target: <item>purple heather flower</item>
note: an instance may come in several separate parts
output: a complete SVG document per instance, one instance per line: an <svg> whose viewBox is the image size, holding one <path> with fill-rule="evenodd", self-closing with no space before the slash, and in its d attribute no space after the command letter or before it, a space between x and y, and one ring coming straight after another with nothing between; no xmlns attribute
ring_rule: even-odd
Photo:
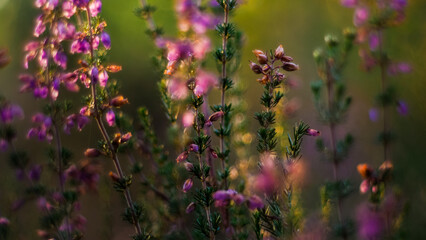
<svg viewBox="0 0 426 240"><path fill-rule="evenodd" d="M61 21L57 23L55 29L54 27L53 32L57 37L57 38L59 41L60 42L66 39L71 39L74 37L75 31L75 26L72 24L66 23Z"/></svg>
<svg viewBox="0 0 426 240"><path fill-rule="evenodd" d="M92 46L94 50L97 50L99 46L99 43L100 41L98 36L97 36L93 38L92 42Z"/></svg>
<svg viewBox="0 0 426 240"><path fill-rule="evenodd" d="M188 90L187 86L184 82L179 79L174 78L168 81L168 91L170 94L172 99L185 99L188 94Z"/></svg>
<svg viewBox="0 0 426 240"><path fill-rule="evenodd" d="M179 163L186 160L187 159L189 154L188 151L185 151L183 152L178 156L176 160L177 162L178 163Z"/></svg>
<svg viewBox="0 0 426 240"><path fill-rule="evenodd" d="M77 130L80 131L81 131L84 126L88 124L89 120L89 118L81 114L70 114L66 119L64 125L64 132L68 134L70 134L70 130L75 126L77 126Z"/></svg>
<svg viewBox="0 0 426 240"><path fill-rule="evenodd" d="M384 227L383 224L385 222L383 218L378 211L375 210L366 205L359 207L357 215L358 225L359 236L363 239L381 239L382 232Z"/></svg>
<svg viewBox="0 0 426 240"><path fill-rule="evenodd" d="M45 9L52 11L53 10L57 7L58 3L58 0L47 0L46 2Z"/></svg>
<svg viewBox="0 0 426 240"><path fill-rule="evenodd" d="M36 24L33 34L36 37L38 37L45 31L46 27L43 21L43 15L39 15L41 16L38 16L36 20Z"/></svg>
<svg viewBox="0 0 426 240"><path fill-rule="evenodd" d="M218 0L210 0L209 3L210 6L213 7L219 7L220 6L218 2L216 1Z"/></svg>
<svg viewBox="0 0 426 240"><path fill-rule="evenodd" d="M49 92L47 87L43 86L41 87L36 87L34 90L34 97L36 98L40 98L44 99L47 98L48 94L48 92Z"/></svg>
<svg viewBox="0 0 426 240"><path fill-rule="evenodd" d="M353 19L355 27L356 26L360 26L366 23L369 17L369 9L366 7L357 7L354 14L354 19Z"/></svg>
<svg viewBox="0 0 426 240"><path fill-rule="evenodd" d="M62 6L63 12L63 16L67 18L69 18L75 14L76 12L76 7L71 0L67 1L65 1Z"/></svg>
<svg viewBox="0 0 426 240"><path fill-rule="evenodd" d="M222 201L229 200L231 197L230 192L227 191L229 190L220 190L216 191L213 195L213 199L217 200L218 201Z"/></svg>
<svg viewBox="0 0 426 240"><path fill-rule="evenodd" d="M35 5L37 8L41 8L46 2L46 0L37 0L35 1Z"/></svg>
<svg viewBox="0 0 426 240"><path fill-rule="evenodd" d="M183 127L187 128L188 127L192 126L194 122L194 120L195 114L191 111L187 110L189 111L185 111L182 116L182 123Z"/></svg>
<svg viewBox="0 0 426 240"><path fill-rule="evenodd" d="M341 0L341 4L346 7L355 7L357 5L358 1L359 0Z"/></svg>
<svg viewBox="0 0 426 240"><path fill-rule="evenodd" d="M189 172L193 171L194 169L194 165L192 163L185 161L184 163L185 169Z"/></svg>
<svg viewBox="0 0 426 240"><path fill-rule="evenodd" d="M405 101L401 100L400 99L397 103L397 110L400 115L405 116L408 114L408 105Z"/></svg>
<svg viewBox="0 0 426 240"><path fill-rule="evenodd" d="M192 24L192 27L195 33L200 34L204 34L207 30L212 28L215 24L215 22L213 18L213 16L202 13L197 13L199 14L194 14L194 15L191 20Z"/></svg>
<svg viewBox="0 0 426 240"><path fill-rule="evenodd" d="M308 130L307 128L306 134L310 136L314 136L315 137L320 135L320 131L310 128Z"/></svg>
<svg viewBox="0 0 426 240"><path fill-rule="evenodd" d="M9 145L7 141L4 139L0 139L0 151L4 151L3 152L7 150Z"/></svg>
<svg viewBox="0 0 426 240"><path fill-rule="evenodd" d="M245 201L245 197L241 194L234 194L232 198L235 203L235 204L239 205L243 203Z"/></svg>
<svg viewBox="0 0 426 240"><path fill-rule="evenodd" d="M369 39L369 44L370 50L375 51L378 49L380 42L379 36L376 32L372 32L371 34L370 32Z"/></svg>
<svg viewBox="0 0 426 240"><path fill-rule="evenodd" d="M75 53L85 53L85 54L89 53L90 49L90 44L87 40L83 39L84 40L76 39L78 40L74 40L71 45L70 53L74 54Z"/></svg>
<svg viewBox="0 0 426 240"><path fill-rule="evenodd" d="M208 93L208 92L212 87L217 85L218 83L218 79L216 75L200 70L199 70L197 74L195 87L194 90L193 89L195 95L200 97Z"/></svg>
<svg viewBox="0 0 426 240"><path fill-rule="evenodd" d="M184 193L188 192L192 187L193 185L193 180L191 179L187 179L184 183L184 184L182 188L182 189Z"/></svg>
<svg viewBox="0 0 426 240"><path fill-rule="evenodd" d="M101 41L104 46L106 49L110 49L111 47L111 40L109 34L105 32L102 32L101 35Z"/></svg>
<svg viewBox="0 0 426 240"><path fill-rule="evenodd" d="M97 67L93 67L91 70L91 73L90 71L92 81L96 84L98 82L99 78L99 72Z"/></svg>
<svg viewBox="0 0 426 240"><path fill-rule="evenodd" d="M369 111L369 117L372 122L377 122L379 117L379 112L377 108L371 108Z"/></svg>
<svg viewBox="0 0 426 240"><path fill-rule="evenodd" d="M42 166L40 165L36 165L34 166L30 169L30 170L28 175L31 180L36 182L39 181L41 174L42 170Z"/></svg>
<svg viewBox="0 0 426 240"><path fill-rule="evenodd" d="M251 196L248 200L248 205L249 209L254 210L259 208L263 208L264 206L264 204L261 198L256 195Z"/></svg>
<svg viewBox="0 0 426 240"><path fill-rule="evenodd" d="M19 105L12 104L8 104L1 109L0 110L0 120L4 123L8 124L12 122L14 119L15 118L22 118L24 117L24 113L22 109Z"/></svg>
<svg viewBox="0 0 426 240"><path fill-rule="evenodd" d="M66 69L67 61L67 57L65 53L61 51L57 50L53 51L53 53L54 56L53 59L55 63L63 69L65 70Z"/></svg>
<svg viewBox="0 0 426 240"><path fill-rule="evenodd" d="M407 0L392 0L391 3L391 7L396 11L404 11L405 8L407 4Z"/></svg>
<svg viewBox="0 0 426 240"><path fill-rule="evenodd" d="M109 126L113 126L115 122L115 115L114 111L110 109L111 110L108 110L105 116L107 122Z"/></svg>
<svg viewBox="0 0 426 240"><path fill-rule="evenodd" d="M199 146L195 144L191 144L190 143L189 148L188 150L193 152L198 153L199 149Z"/></svg>
<svg viewBox="0 0 426 240"><path fill-rule="evenodd" d="M106 87L109 77L106 70L102 70L99 74L98 76L99 80L99 83L101 87Z"/></svg>
<svg viewBox="0 0 426 240"><path fill-rule="evenodd" d="M32 41L28 43L27 43L24 48L24 51L28 51L28 52L37 50L39 48L40 44L40 43L36 41Z"/></svg>
<svg viewBox="0 0 426 240"><path fill-rule="evenodd" d="M96 17L101 11L102 6L102 2L99 0L92 0L89 5L89 7L90 13L92 17Z"/></svg>
<svg viewBox="0 0 426 240"><path fill-rule="evenodd" d="M390 64L387 70L388 74L392 76L399 74L406 74L411 72L412 70L412 68L410 64L405 62L396 62L398 63L394 63Z"/></svg>
<svg viewBox="0 0 426 240"><path fill-rule="evenodd" d="M52 119L48 116L45 115L41 113L37 113L32 117L32 121L35 123L39 124L38 126L30 129L27 134L27 138L38 137L40 141L41 140L46 140L50 141L54 138L53 137L49 130L52 124Z"/></svg>
<svg viewBox="0 0 426 240"><path fill-rule="evenodd" d="M45 69L46 67L47 69L48 61L48 54L46 50L44 49L42 49L39 53L38 62L41 68Z"/></svg>

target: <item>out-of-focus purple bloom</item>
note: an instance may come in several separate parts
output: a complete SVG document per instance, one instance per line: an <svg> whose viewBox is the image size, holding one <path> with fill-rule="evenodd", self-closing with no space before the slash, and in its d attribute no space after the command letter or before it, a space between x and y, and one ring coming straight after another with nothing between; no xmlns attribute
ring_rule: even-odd
<svg viewBox="0 0 426 240"><path fill-rule="evenodd" d="M197 74L195 86L194 90L193 90L195 95L199 97L204 95L207 94L212 87L217 85L218 83L218 79L216 75L200 70L199 70Z"/></svg>
<svg viewBox="0 0 426 240"><path fill-rule="evenodd" d="M264 204L261 198L256 195L251 196L248 200L248 205L249 209L254 210L259 208L263 208L264 206Z"/></svg>
<svg viewBox="0 0 426 240"><path fill-rule="evenodd" d="M320 131L319 131L315 129L309 128L308 130L307 128L306 134L310 136L314 136L315 137L320 135Z"/></svg>
<svg viewBox="0 0 426 240"><path fill-rule="evenodd" d="M82 40L78 39L76 40L74 40L71 45L70 53L74 54L75 53L85 53L85 54L89 53L90 49L90 44L87 40L83 39Z"/></svg>
<svg viewBox="0 0 426 240"><path fill-rule="evenodd" d="M53 59L55 63L63 69L66 69L67 61L67 57L65 53L57 50L53 52Z"/></svg>
<svg viewBox="0 0 426 240"><path fill-rule="evenodd" d="M216 1L218 0L210 0L209 3L210 6L213 7L219 7L220 6L218 2Z"/></svg>
<svg viewBox="0 0 426 240"><path fill-rule="evenodd" d="M192 152L198 153L199 151L199 146L195 144L190 144L188 150Z"/></svg>
<svg viewBox="0 0 426 240"><path fill-rule="evenodd" d="M42 170L42 166L40 165L36 165L32 167L29 172L29 178L33 181L39 181L41 174Z"/></svg>
<svg viewBox="0 0 426 240"><path fill-rule="evenodd" d="M397 110L400 115L405 116L408 114L408 105L405 101L401 100L400 99L397 103Z"/></svg>
<svg viewBox="0 0 426 240"><path fill-rule="evenodd" d="M70 130L75 126L77 126L77 130L80 131L81 131L84 126L88 124L89 120L89 118L83 115L79 114L72 114L66 118L64 125L64 132L68 134L70 134Z"/></svg>
<svg viewBox="0 0 426 240"><path fill-rule="evenodd" d="M107 122L109 126L113 126L115 122L115 115L114 111L110 109L111 110L108 110L105 116Z"/></svg>
<svg viewBox="0 0 426 240"><path fill-rule="evenodd" d="M187 159L189 154L188 151L185 151L183 152L178 156L176 160L177 162L178 163L179 163L186 160Z"/></svg>
<svg viewBox="0 0 426 240"><path fill-rule="evenodd" d="M4 151L3 152L7 150L9 145L7 141L4 139L0 139L0 151Z"/></svg>
<svg viewBox="0 0 426 240"><path fill-rule="evenodd" d="M193 43L193 54L196 59L204 59L207 52L209 52L211 48L211 43L210 38L206 37L207 36L203 36L201 37L196 39Z"/></svg>
<svg viewBox="0 0 426 240"><path fill-rule="evenodd" d="M99 80L99 83L101 87L106 87L109 77L106 70L102 70L99 74L98 76Z"/></svg>
<svg viewBox="0 0 426 240"><path fill-rule="evenodd" d="M382 234L383 228L383 223L385 222L383 218L378 211L373 210L375 209L369 209L371 208L366 205L362 205L358 210L357 216L359 236L363 239L380 239Z"/></svg>
<svg viewBox="0 0 426 240"><path fill-rule="evenodd" d="M394 63L390 64L387 70L388 74L392 76L399 74L406 74L411 72L412 70L412 68L410 64L405 62L396 62L398 63Z"/></svg>
<svg viewBox="0 0 426 240"><path fill-rule="evenodd" d="M184 193L188 192L192 187L193 185L193 180L191 179L187 179L184 183L184 184L182 188L182 189Z"/></svg>
<svg viewBox="0 0 426 240"><path fill-rule="evenodd" d="M73 1L69 0L70 1L65 1L62 6L63 12L63 16L67 18L69 18L75 14L76 12L76 7L73 3Z"/></svg>
<svg viewBox="0 0 426 240"><path fill-rule="evenodd" d="M105 32L102 32L101 35L101 41L104 46L106 49L110 49L111 47L111 40L109 34Z"/></svg>
<svg viewBox="0 0 426 240"><path fill-rule="evenodd" d="M92 43L93 49L96 50L98 49L100 40L98 36L97 36L93 38Z"/></svg>
<svg viewBox="0 0 426 240"><path fill-rule="evenodd" d="M380 43L380 39L379 36L376 32L372 32L371 34L370 32L369 39L369 44L370 50L375 51L378 49Z"/></svg>
<svg viewBox="0 0 426 240"><path fill-rule="evenodd" d="M379 117L379 112L377 108L371 108L369 111L369 117L372 122L377 122Z"/></svg>
<svg viewBox="0 0 426 240"><path fill-rule="evenodd" d="M24 117L24 113L22 109L19 105L13 104L8 104L1 108L0 111L0 120L4 123L8 124L12 122L15 118L22 118Z"/></svg>
<svg viewBox="0 0 426 240"><path fill-rule="evenodd" d="M52 134L50 129L52 125L52 119L48 116L45 115L41 113L37 113L32 117L32 121L37 124L38 124L38 126L30 129L27 134L27 138L38 137L39 140L44 140L51 141L53 138Z"/></svg>
<svg viewBox="0 0 426 240"><path fill-rule="evenodd" d="M41 8L46 2L46 0L37 0L35 1L35 5L37 8Z"/></svg>
<svg viewBox="0 0 426 240"><path fill-rule="evenodd" d="M364 24L368 21L369 15L369 9L366 7L359 7L355 9L354 15L354 19L353 19L355 27L356 26L360 26Z"/></svg>
<svg viewBox="0 0 426 240"><path fill-rule="evenodd" d="M91 73L91 78L92 80L95 84L98 83L99 77L99 71L97 67L93 67L91 70L90 75Z"/></svg>
<svg viewBox="0 0 426 240"><path fill-rule="evenodd" d="M196 15L195 13L191 20L192 22L192 27L195 33L200 34L204 34L207 30L213 28L216 24L214 23L216 23L213 16L202 13L197 13Z"/></svg>
<svg viewBox="0 0 426 240"><path fill-rule="evenodd" d="M90 13L92 17L96 17L101 11L102 6L102 2L99 0L92 0L89 5L89 7Z"/></svg>
<svg viewBox="0 0 426 240"><path fill-rule="evenodd" d="M341 4L346 7L354 7L358 4L358 0L341 0Z"/></svg>
<svg viewBox="0 0 426 240"><path fill-rule="evenodd" d="M396 11L404 11L405 8L407 4L407 0L392 0L391 3L391 7Z"/></svg>
<svg viewBox="0 0 426 240"><path fill-rule="evenodd" d="M175 78L172 79L168 81L168 91L170 94L172 99L185 99L188 94L188 89L185 83L179 79Z"/></svg>
<svg viewBox="0 0 426 240"><path fill-rule="evenodd" d="M370 188L369 180L366 179L362 181L359 188L361 193L364 194L368 192Z"/></svg>
<svg viewBox="0 0 426 240"><path fill-rule="evenodd" d="M47 98L48 94L48 88L43 86L41 87L36 87L34 90L34 97L36 98L40 98L44 99Z"/></svg>
<svg viewBox="0 0 426 240"><path fill-rule="evenodd" d="M41 15L39 16L38 16L36 20L36 24L33 34L36 37L38 37L45 31L46 27L43 21L43 16Z"/></svg>
<svg viewBox="0 0 426 240"><path fill-rule="evenodd" d="M74 37L75 31L75 26L72 24L61 21L56 24L56 25L53 29L54 36L55 34L60 42L67 39L71 39Z"/></svg>
<svg viewBox="0 0 426 240"><path fill-rule="evenodd" d="M9 225L9 223L10 223L8 219L4 217L0 217L0 225Z"/></svg>

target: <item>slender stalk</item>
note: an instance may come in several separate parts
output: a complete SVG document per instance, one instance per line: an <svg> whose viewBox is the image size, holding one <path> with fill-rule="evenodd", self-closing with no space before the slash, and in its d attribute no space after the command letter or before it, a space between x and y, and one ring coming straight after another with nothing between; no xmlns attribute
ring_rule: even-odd
<svg viewBox="0 0 426 240"><path fill-rule="evenodd" d="M337 183L339 180L338 171L339 163L337 158L336 141L336 137L334 113L335 109L334 105L334 83L335 81L332 76L330 69L330 63L326 61L326 67L327 75L326 73L327 86L328 108L328 112L329 116L328 123L330 135L331 147L332 153L333 171L334 181ZM342 200L340 196L338 196L337 203L337 208L336 208L338 219L340 226L342 223ZM347 239L346 235L342 235L343 239Z"/></svg>
<svg viewBox="0 0 426 240"><path fill-rule="evenodd" d="M147 25L148 29L153 32L156 30L156 25L150 13L149 14L148 13L146 17ZM141 5L143 8L148 6L148 4L146 0L140 0ZM154 35L154 38L158 37L156 36L158 35Z"/></svg>
<svg viewBox="0 0 426 240"><path fill-rule="evenodd" d="M118 157L116 153L116 150L112 144L109 136L106 130L100 115L96 95L96 83L91 75L91 92L94 110L95 113L94 116L99 129L106 143L111 154L111 159L112 159L118 175L122 180L125 177L122 170ZM139 236L142 232L139 222L134 211L134 207L129 188L127 186L123 192L127 205L130 210L135 230ZM94 55L93 50L92 22L90 16L90 9L86 7L86 12L89 26L90 42L90 56L93 64Z"/></svg>
<svg viewBox="0 0 426 240"><path fill-rule="evenodd" d="M208 207L206 206L205 208L206 216L208 223L209 227L210 239L213 240L215 239L215 236L213 231L212 230L213 228L211 220L211 211L209 205ZM203 169L204 169L204 164L202 160L202 157L200 151L199 153L198 151L197 156L199 162L200 168L203 173L202 174L201 182L202 184L203 190L205 190L207 189L206 180ZM200 137L201 131L198 120L198 108L195 108L195 121L196 126L197 136Z"/></svg>
<svg viewBox="0 0 426 240"><path fill-rule="evenodd" d="M224 83L227 77L226 58L226 54L227 40L228 36L225 32L222 37L222 71L221 78L222 76L221 95L221 105L222 111L226 112L225 111L225 97L226 87ZM225 150L224 137L222 133L220 136L220 152L222 153L222 157L221 162L222 171L225 171L226 167L225 156L224 158L223 154ZM224 4L224 18L223 23L225 27L228 23L229 10L228 5L228 0L225 0L227 4ZM220 123L222 130L225 126L224 116L222 116L220 120ZM228 188L227 178L224 178L224 185L225 189L229 189Z"/></svg>
<svg viewBox="0 0 426 240"><path fill-rule="evenodd" d="M387 85L386 72L386 65L383 54L384 54L383 45L383 37L382 35L383 33L381 29L377 30L377 31L379 42L379 53L380 61L379 59L380 73L380 82L381 90L382 94L385 93ZM389 139L389 134L388 117L387 106L383 104L382 108L383 118L383 151L384 161L387 161L390 156Z"/></svg>

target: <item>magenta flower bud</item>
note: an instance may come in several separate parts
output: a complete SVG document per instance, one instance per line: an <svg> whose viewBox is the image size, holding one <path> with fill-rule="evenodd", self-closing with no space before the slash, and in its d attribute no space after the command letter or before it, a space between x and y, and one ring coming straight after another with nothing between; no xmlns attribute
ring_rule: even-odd
<svg viewBox="0 0 426 240"><path fill-rule="evenodd" d="M90 13L92 17L96 17L101 11L102 6L102 2L99 0L92 0L89 5L89 7Z"/></svg>
<svg viewBox="0 0 426 240"><path fill-rule="evenodd" d="M369 111L369 117L372 122L377 122L379 117L379 112L377 108L371 108Z"/></svg>
<svg viewBox="0 0 426 240"><path fill-rule="evenodd" d="M192 202L187 206L186 211L187 215L188 214L194 211L195 210L195 206L196 206L194 202Z"/></svg>
<svg viewBox="0 0 426 240"><path fill-rule="evenodd" d="M99 75L99 83L101 87L106 87L109 77L106 70L102 70L99 74L98 77Z"/></svg>
<svg viewBox="0 0 426 240"><path fill-rule="evenodd" d="M193 180L191 179L187 179L184 183L184 184L182 188L182 189L184 193L188 192L192 187L193 185Z"/></svg>
<svg viewBox="0 0 426 240"><path fill-rule="evenodd" d="M102 32L101 35L101 41L104 46L106 49L110 49L111 47L111 40L109 34L105 32Z"/></svg>
<svg viewBox="0 0 426 240"><path fill-rule="evenodd" d="M368 21L369 15L369 9L365 7L360 7L356 8L353 21L355 26L359 26L363 25Z"/></svg>
<svg viewBox="0 0 426 240"><path fill-rule="evenodd" d="M218 158L218 154L217 153L213 148L209 148L209 152L212 158L214 158L214 159Z"/></svg>
<svg viewBox="0 0 426 240"><path fill-rule="evenodd" d="M261 198L256 195L251 196L248 200L248 206L250 210L254 210L259 208L263 208L264 206L264 204Z"/></svg>
<svg viewBox="0 0 426 240"><path fill-rule="evenodd" d="M189 151L191 151L197 153L199 152L199 146L195 144L190 144L189 147Z"/></svg>
<svg viewBox="0 0 426 240"><path fill-rule="evenodd" d="M205 128L208 128L212 126L214 124L209 120L207 120L204 125Z"/></svg>
<svg viewBox="0 0 426 240"><path fill-rule="evenodd" d="M224 116L224 112L223 111L219 111L214 113L208 118L208 122L209 121L213 122L218 120Z"/></svg>
<svg viewBox="0 0 426 240"><path fill-rule="evenodd" d="M36 24L33 34L36 37L38 37L45 31L46 27L43 21L43 16L41 15L39 16L38 16L36 20Z"/></svg>
<svg viewBox="0 0 426 240"><path fill-rule="evenodd" d="M313 129L309 128L306 132L306 134L310 136L314 136L315 137L320 135L320 131Z"/></svg>
<svg viewBox="0 0 426 240"><path fill-rule="evenodd" d="M369 181L367 180L363 180L361 184L360 183L360 188L359 188L361 193L363 194L367 193L370 187Z"/></svg>
<svg viewBox="0 0 426 240"><path fill-rule="evenodd" d="M65 1L62 6L63 12L63 16L69 19L72 16L76 13L76 7L71 0L67 1Z"/></svg>
<svg viewBox="0 0 426 240"><path fill-rule="evenodd" d="M289 71L294 71L299 70L299 66L297 64L290 62L284 62L283 67L282 65L283 70L287 71L291 72Z"/></svg>
<svg viewBox="0 0 426 240"><path fill-rule="evenodd" d="M186 170L189 172L192 172L194 169L194 167L192 163L185 161L184 165Z"/></svg>
<svg viewBox="0 0 426 240"><path fill-rule="evenodd" d="M401 100L400 99L397 103L397 110L400 115L405 116L408 114L408 105L405 101Z"/></svg>
<svg viewBox="0 0 426 240"><path fill-rule="evenodd" d="M27 43L24 48L24 51L30 52L34 51L38 49L40 45L40 43L36 41L32 41L28 43Z"/></svg>
<svg viewBox="0 0 426 240"><path fill-rule="evenodd" d="M110 109L109 112L108 110L105 116L107 122L109 126L113 126L115 122L115 115L114 111Z"/></svg>
<svg viewBox="0 0 426 240"><path fill-rule="evenodd" d="M178 156L176 160L178 164L179 163L185 161L188 157L189 154L188 151L185 151L183 152Z"/></svg>
<svg viewBox="0 0 426 240"><path fill-rule="evenodd" d="M261 74L262 72L262 67L255 63L250 61L249 65L252 71L256 74Z"/></svg>
<svg viewBox="0 0 426 240"><path fill-rule="evenodd" d="M214 193L213 194L213 199L215 199L217 201L222 201L229 200L231 197L228 191L229 190L219 190Z"/></svg>

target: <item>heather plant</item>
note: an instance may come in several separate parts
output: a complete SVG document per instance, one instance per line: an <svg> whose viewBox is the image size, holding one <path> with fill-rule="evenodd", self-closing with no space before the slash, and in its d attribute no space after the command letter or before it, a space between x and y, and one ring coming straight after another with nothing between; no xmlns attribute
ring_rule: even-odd
<svg viewBox="0 0 426 240"><path fill-rule="evenodd" d="M391 182L393 166L391 161L392 139L389 108L394 105L402 115L408 113L405 102L398 100L396 90L388 76L409 72L410 66L404 62L392 61L384 51L385 30L403 20L406 1L396 0L366 1L362 0L341 0L343 6L355 8L354 22L358 32L345 29L342 40L330 34L325 37L325 47L313 51L320 80L311 83L311 87L319 117L329 133L320 133L301 120L291 123L288 119L299 105L287 95L296 84L283 73L299 70L299 66L284 50L282 45L268 52L253 50L256 62L249 62L250 69L258 76L257 82L263 89L258 112L250 117L251 102L246 91L252 85L240 75L245 36L233 21L233 15L244 0L175 0L173 4L176 22L166 23L178 33L165 32L154 20L156 7L143 0L133 13L146 21L146 32L157 49L152 61L158 71L157 93L168 122L159 130L150 106L134 106L135 112L129 111L130 100L123 96L120 87L127 83L111 78L123 68L108 61L111 42L106 20L100 16L104 2L100 0L34 0L38 13L33 31L34 39L25 45L24 72L19 77L22 83L21 92L30 92L37 101L32 109L31 126L26 136L31 140L38 139L47 155L33 154L16 144L18 136L15 120L23 118L24 113L20 106L0 96L0 150L9 155L10 168L15 174L19 186L15 187L16 197L1 200L0 225L0 239L22 238L29 232L43 239L84 239L88 220L82 214L87 198L82 196L93 191L101 203L100 212L91 215L101 216L104 235L95 239L236 239L322 239L324 232L330 238L352 239L356 227L360 238L370 239L397 238L403 216L401 195ZM382 111L383 131L379 136L384 152L383 163L376 169L367 164L360 164L357 169L363 179L359 190L370 195L368 204L363 203L357 211L357 226L342 205L354 188L341 170L343 162L348 159L353 140L352 134L340 135L352 100L346 90L347 84L343 72L354 44L358 42L365 70L379 69L381 88L376 105ZM307 162L301 155L305 136L317 137L317 148L334 174L321 186L322 218L312 227L305 216L316 215L304 206L305 189L302 184ZM88 145L73 152L66 148L64 138L72 134L75 140L84 127L90 137ZM29 215L17 211L33 207L40 222L36 230L21 226ZM132 231L117 231L115 218L121 218ZM0 49L0 68L10 61L6 51ZM369 113L371 120L376 121L380 118L378 109L372 108ZM114 203L113 189L118 192L123 206ZM251 122L254 118L258 124L257 131L251 133ZM114 169L109 171L106 160L110 160ZM100 138L93 142L93 129ZM256 147L252 144L255 135L257 140Z"/></svg>
<svg viewBox="0 0 426 240"><path fill-rule="evenodd" d="M329 143L325 143L322 138L317 138L317 148L324 156L324 158L332 164L333 180L326 182L321 189L321 197L324 219L326 222L331 221L334 234L340 238L344 239L348 239L352 233L353 228L353 224L351 220L346 218L343 212L342 205L343 200L349 196L353 189L352 185L348 179L344 179L339 171L339 166L348 156L353 140L352 134L348 133L341 139L339 139L338 132L339 125L343 123L352 101L352 98L346 94L346 82L342 72L347 63L347 57L353 47L353 42L356 36L355 31L351 29L344 29L344 38L342 42L334 35L326 35L325 38L326 47L316 49L313 54L318 68L318 73L321 79L311 83L311 87L314 97L315 105L318 111L320 119L327 127L329 131ZM337 221L329 219L333 209L337 214Z"/></svg>

